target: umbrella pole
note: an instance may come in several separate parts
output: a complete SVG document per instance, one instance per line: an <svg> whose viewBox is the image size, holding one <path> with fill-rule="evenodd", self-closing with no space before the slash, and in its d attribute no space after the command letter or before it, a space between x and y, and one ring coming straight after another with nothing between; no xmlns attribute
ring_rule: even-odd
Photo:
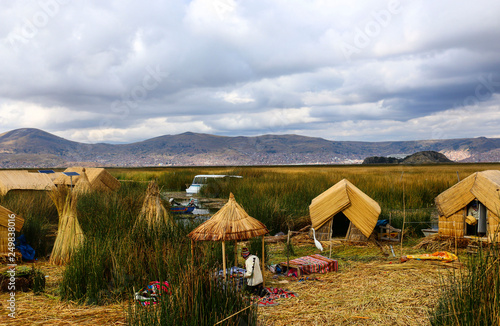
<svg viewBox="0 0 500 326"><path fill-rule="evenodd" d="M225 250L225 241L222 241L222 246L223 262L223 271L224 279L226 282L226 267Z"/></svg>
<svg viewBox="0 0 500 326"><path fill-rule="evenodd" d="M262 235L262 265L261 265L263 280L263 287L265 287L265 279L264 275L265 263L265 244L264 235Z"/></svg>
<svg viewBox="0 0 500 326"><path fill-rule="evenodd" d="M237 256L238 249L237 244L237 240L235 240L234 243L234 266L238 266L238 254Z"/></svg>

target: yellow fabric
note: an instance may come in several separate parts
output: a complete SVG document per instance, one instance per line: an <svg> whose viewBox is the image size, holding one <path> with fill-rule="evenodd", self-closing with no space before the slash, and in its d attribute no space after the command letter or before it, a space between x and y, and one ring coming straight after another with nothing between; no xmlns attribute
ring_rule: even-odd
<svg viewBox="0 0 500 326"><path fill-rule="evenodd" d="M477 219L474 217L470 215L468 216L466 216L465 222L470 225L476 225L477 223Z"/></svg>
<svg viewBox="0 0 500 326"><path fill-rule="evenodd" d="M458 258L455 254L448 252L436 252L432 254L407 255L406 257L407 259L428 260L437 260L446 262L450 262L456 260L458 260Z"/></svg>

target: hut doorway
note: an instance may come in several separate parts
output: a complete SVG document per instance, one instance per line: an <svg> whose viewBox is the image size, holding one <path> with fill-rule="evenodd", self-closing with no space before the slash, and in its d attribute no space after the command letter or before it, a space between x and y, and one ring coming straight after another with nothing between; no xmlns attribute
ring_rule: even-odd
<svg viewBox="0 0 500 326"><path fill-rule="evenodd" d="M466 212L465 235L472 236L485 236L487 232L487 210L485 206L480 202L476 199L467 205Z"/></svg>
<svg viewBox="0 0 500 326"><path fill-rule="evenodd" d="M332 222L331 234L331 238L346 238L348 234L349 228L351 222L350 221L345 215L343 212L339 212L333 217Z"/></svg>

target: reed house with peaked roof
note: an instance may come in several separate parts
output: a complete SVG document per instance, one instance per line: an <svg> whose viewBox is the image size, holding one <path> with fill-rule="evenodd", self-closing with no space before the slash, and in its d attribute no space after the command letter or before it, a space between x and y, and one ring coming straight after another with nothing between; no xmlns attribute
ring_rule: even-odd
<svg viewBox="0 0 500 326"><path fill-rule="evenodd" d="M488 170L474 173L443 192L434 199L439 213L439 228L438 232L440 235L458 237L480 237L491 241L495 239L499 236L500 192L500 170Z"/></svg>
<svg viewBox="0 0 500 326"><path fill-rule="evenodd" d="M323 241L341 237L353 241L364 241L368 239L372 233L375 227L381 211L379 204L359 189L346 179L344 179L322 193L312 200L309 209L312 226L316 231L316 238Z"/></svg>
<svg viewBox="0 0 500 326"><path fill-rule="evenodd" d="M50 190L54 185L52 181L48 175L44 174L36 173L32 173L25 170L7 170L5 171L0 171L0 195L6 195L9 191L16 190L44 190Z"/></svg>
<svg viewBox="0 0 500 326"><path fill-rule="evenodd" d="M76 167L67 168L64 172L76 172L81 175L71 177L61 174L53 181L56 186L64 184L68 186L72 185L75 186L84 173L86 174L91 190L96 191L117 191L121 186L120 182L107 171L103 168L90 168Z"/></svg>

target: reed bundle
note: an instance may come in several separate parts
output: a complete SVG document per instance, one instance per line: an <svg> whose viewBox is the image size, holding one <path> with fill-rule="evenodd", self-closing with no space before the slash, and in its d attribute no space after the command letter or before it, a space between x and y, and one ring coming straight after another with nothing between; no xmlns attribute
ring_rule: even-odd
<svg viewBox="0 0 500 326"><path fill-rule="evenodd" d="M91 192L92 190L91 184L86 173L86 169L84 168L83 168L79 178L78 177L78 181L75 186L74 191L79 194L85 194Z"/></svg>
<svg viewBox="0 0 500 326"><path fill-rule="evenodd" d="M432 236L425 237L416 245L412 248L417 249L424 249L428 251L452 251L455 247L455 241L458 248L466 248L470 241L470 239L464 238L459 238L455 239L455 237L446 236L440 235L430 235Z"/></svg>
<svg viewBox="0 0 500 326"><path fill-rule="evenodd" d="M135 227L136 227L141 223L145 221L149 229L150 228L162 227L173 224L173 219L171 215L164 205L161 198L160 193L159 187L155 180L152 180L149 184L147 189L146 194L141 211L139 217L136 222Z"/></svg>
<svg viewBox="0 0 500 326"><path fill-rule="evenodd" d="M71 191L65 186L61 186L57 188L55 186L49 194L57 209L59 217L57 236L53 248L50 259L51 263L61 265L68 262L75 250L83 243L84 235L77 218L77 211L76 207L77 203L77 193Z"/></svg>

